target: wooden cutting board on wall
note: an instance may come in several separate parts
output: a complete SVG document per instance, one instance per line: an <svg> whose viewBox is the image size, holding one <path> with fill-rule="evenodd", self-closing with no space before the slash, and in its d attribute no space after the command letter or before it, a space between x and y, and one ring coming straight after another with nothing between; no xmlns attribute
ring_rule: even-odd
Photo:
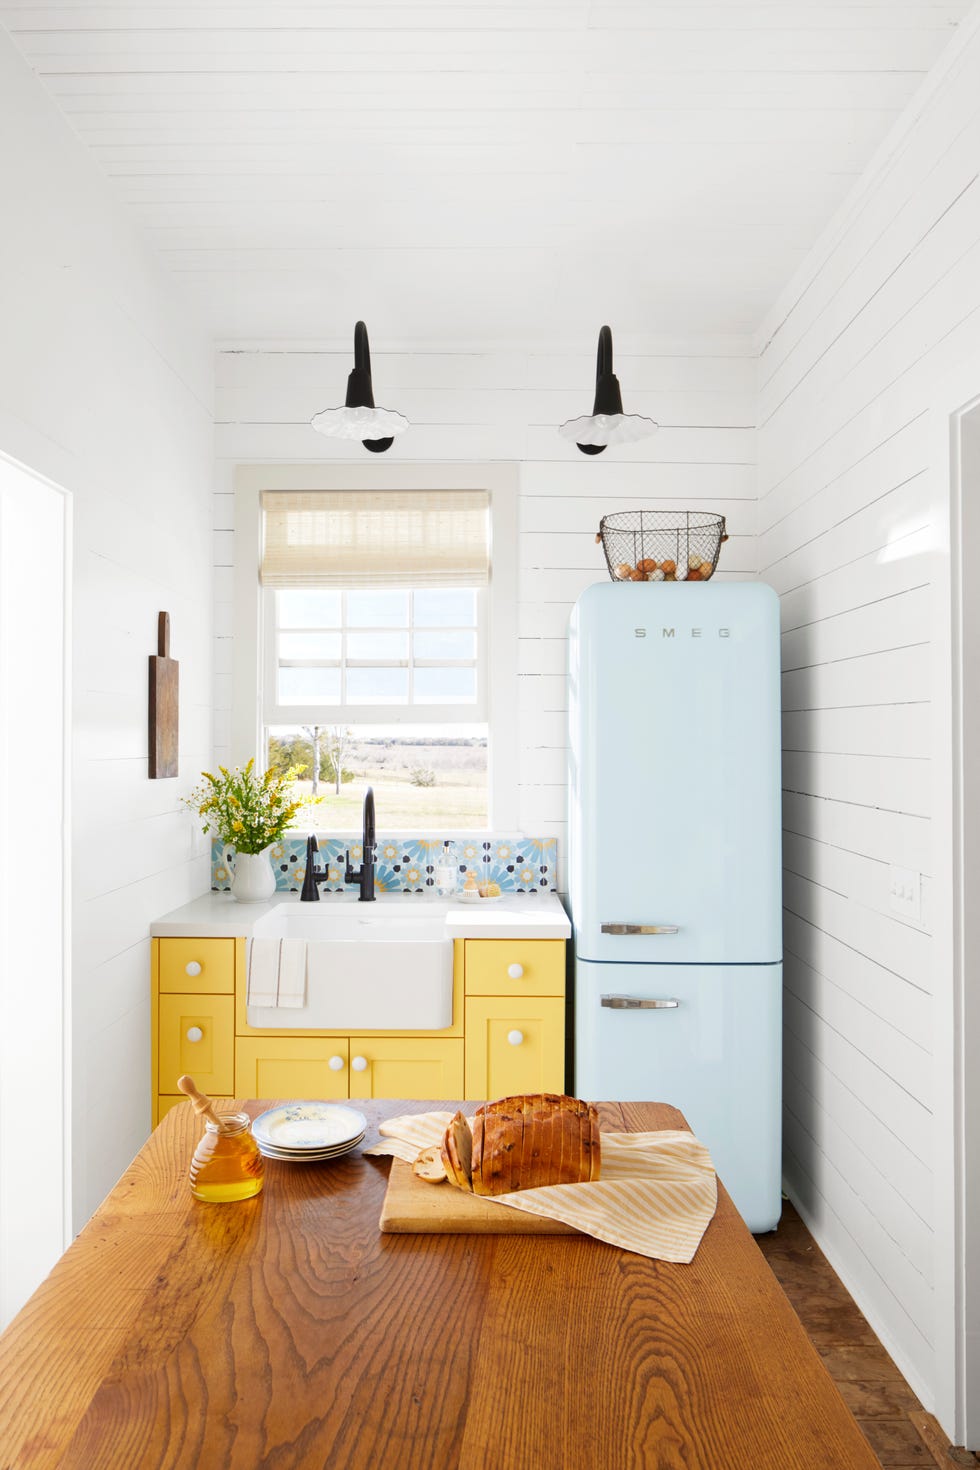
<svg viewBox="0 0 980 1470"><path fill-rule="evenodd" d="M158 616L158 653L149 657L149 762L148 775L152 779L178 776L179 693L179 663L170 657L170 618L167 612L161 611Z"/></svg>

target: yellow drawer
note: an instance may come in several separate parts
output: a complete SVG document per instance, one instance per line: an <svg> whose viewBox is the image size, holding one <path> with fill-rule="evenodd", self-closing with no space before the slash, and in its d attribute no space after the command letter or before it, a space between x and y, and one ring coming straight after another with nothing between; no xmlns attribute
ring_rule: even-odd
<svg viewBox="0 0 980 1470"><path fill-rule="evenodd" d="M177 1094L177 1078L187 1072L201 1090L213 1095L234 1095L234 1001L232 996L184 995L160 995L159 1000L159 1088L161 1094Z"/></svg>
<svg viewBox="0 0 980 1470"><path fill-rule="evenodd" d="M205 994L233 994L235 987L235 940L231 938L209 939L162 938L157 941L159 945L159 988L162 993Z"/></svg>
<svg viewBox="0 0 980 1470"><path fill-rule="evenodd" d="M173 1096L169 1095L162 1095L157 1097L153 1123L155 1127L176 1105L188 1101L184 1095L179 1093ZM227 1102L231 1099L212 1097L214 1102ZM219 1112L226 1110L220 1107Z"/></svg>
<svg viewBox="0 0 980 1470"><path fill-rule="evenodd" d="M348 1097L349 1055L347 1038L249 1037L237 1039L236 1048L236 1095L245 1098L280 1099L340 1099Z"/></svg>
<svg viewBox="0 0 980 1470"><path fill-rule="evenodd" d="M460 1040L433 1040L422 1037L400 1038L381 1038L366 1036L351 1036L350 1041L351 1057L350 1098L391 1098L449 1100L462 1097L464 1078L464 1042Z"/></svg>
<svg viewBox="0 0 980 1470"><path fill-rule="evenodd" d="M564 996L565 990L565 942L561 940L517 940L465 940L465 986L467 995L525 996L530 995Z"/></svg>
<svg viewBox="0 0 980 1470"><path fill-rule="evenodd" d="M470 1099L493 1099L521 1093L564 1092L565 1056L565 1008L564 999L547 997L477 997L466 1001L465 1049L465 1098Z"/></svg>

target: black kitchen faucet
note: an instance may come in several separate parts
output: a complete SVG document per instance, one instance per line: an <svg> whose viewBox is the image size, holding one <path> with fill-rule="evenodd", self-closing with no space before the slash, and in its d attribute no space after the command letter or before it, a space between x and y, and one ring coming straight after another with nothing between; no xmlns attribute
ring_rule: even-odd
<svg viewBox="0 0 980 1470"><path fill-rule="evenodd" d="M373 788L369 786L366 791L364 800L362 830L362 857L360 869L356 870L351 866L349 849L346 854L345 884L359 883L359 901L375 901L375 813Z"/></svg>
<svg viewBox="0 0 980 1470"><path fill-rule="evenodd" d="M356 871L351 865L349 849L346 853L345 884L359 883L359 901L375 901L375 813L373 787L368 787L364 798L362 832L362 859L360 868ZM319 901L320 895L318 885L328 878L328 868L316 868L316 859L319 849L316 835L311 833L307 840L305 876L300 897L302 901Z"/></svg>

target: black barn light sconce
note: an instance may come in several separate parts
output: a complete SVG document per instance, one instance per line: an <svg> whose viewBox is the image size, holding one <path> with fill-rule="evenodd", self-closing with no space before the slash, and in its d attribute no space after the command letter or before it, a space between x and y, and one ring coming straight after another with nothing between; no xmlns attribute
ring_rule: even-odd
<svg viewBox="0 0 980 1470"><path fill-rule="evenodd" d="M374 401L368 337L365 322L357 321L354 334L354 367L349 376L344 407L325 410L315 415L311 421L313 429L327 436L350 440L360 440L368 450L374 453L382 453L390 448L396 435L410 427L407 418L397 412L376 407Z"/></svg>
<svg viewBox="0 0 980 1470"><path fill-rule="evenodd" d="M605 324L599 332L597 359L595 400L592 414L574 419L561 425L558 431L563 438L575 443L583 454L597 455L610 445L634 442L654 433L658 427L656 422L646 417L624 413L620 385L613 371L613 347L611 329Z"/></svg>

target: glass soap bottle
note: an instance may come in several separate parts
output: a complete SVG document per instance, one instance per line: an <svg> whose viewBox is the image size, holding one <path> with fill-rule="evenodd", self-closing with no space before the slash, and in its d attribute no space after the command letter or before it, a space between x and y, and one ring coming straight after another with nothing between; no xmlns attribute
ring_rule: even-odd
<svg viewBox="0 0 980 1470"><path fill-rule="evenodd" d="M264 1161L252 1134L250 1116L244 1112L219 1115L217 1122L210 1118L205 1119L205 1133L197 1145L190 1166L191 1193L199 1200L215 1203L241 1201L257 1195L263 1187Z"/></svg>
<svg viewBox="0 0 980 1470"><path fill-rule="evenodd" d="M439 897L451 897L455 894L457 883L457 874L453 859L452 844L448 839L443 842L443 850L435 869L435 884L436 892Z"/></svg>

